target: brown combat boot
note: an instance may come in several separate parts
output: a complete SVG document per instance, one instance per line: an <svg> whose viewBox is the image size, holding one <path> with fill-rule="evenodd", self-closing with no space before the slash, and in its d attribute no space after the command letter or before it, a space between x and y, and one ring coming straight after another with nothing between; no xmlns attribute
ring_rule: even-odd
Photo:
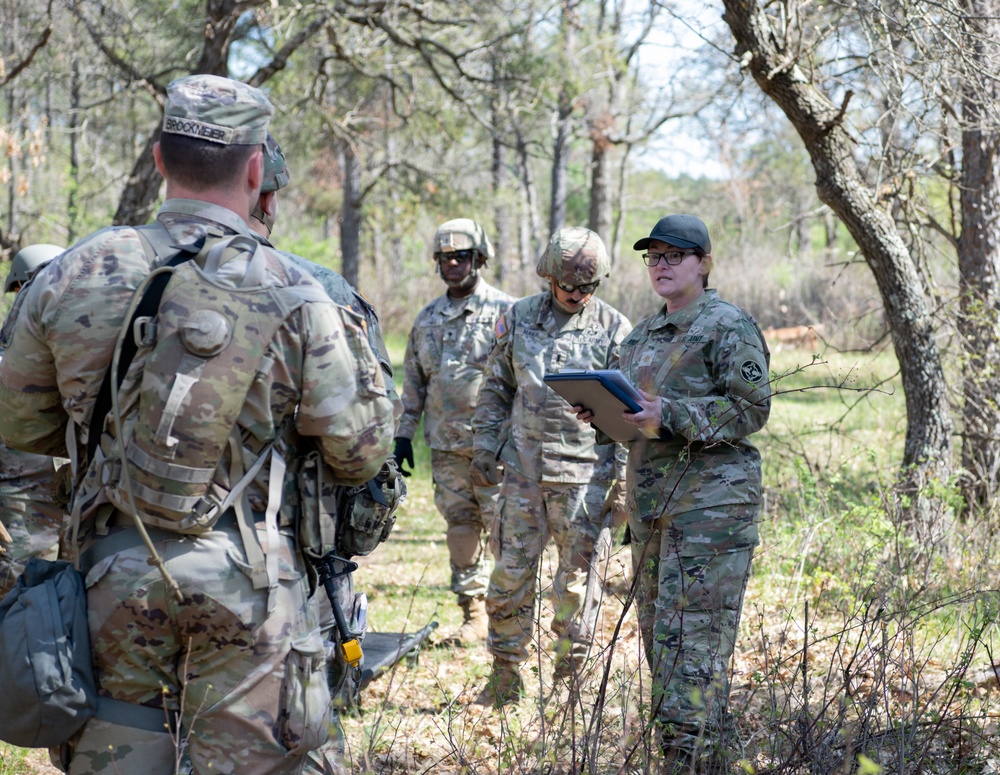
<svg viewBox="0 0 1000 775"><path fill-rule="evenodd" d="M499 709L505 706L519 703L524 693L524 687L519 671L519 664L502 660L494 659L491 675L488 677L486 687L480 696L481 704L491 704L494 708Z"/></svg>
<svg viewBox="0 0 1000 775"><path fill-rule="evenodd" d="M458 603L463 612L463 622L455 632L440 641L440 646L457 647L466 647L486 640L488 633L488 617L483 596L473 598L466 598Z"/></svg>

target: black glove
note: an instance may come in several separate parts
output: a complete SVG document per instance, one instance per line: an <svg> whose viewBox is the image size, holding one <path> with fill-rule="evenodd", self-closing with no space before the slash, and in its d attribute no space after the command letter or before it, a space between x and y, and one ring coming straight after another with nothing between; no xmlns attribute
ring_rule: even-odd
<svg viewBox="0 0 1000 775"><path fill-rule="evenodd" d="M409 465L410 469L415 469L411 439L402 437L395 437L394 441L395 443L393 455L400 472L405 478L411 476L411 471L404 469L403 464L404 460Z"/></svg>

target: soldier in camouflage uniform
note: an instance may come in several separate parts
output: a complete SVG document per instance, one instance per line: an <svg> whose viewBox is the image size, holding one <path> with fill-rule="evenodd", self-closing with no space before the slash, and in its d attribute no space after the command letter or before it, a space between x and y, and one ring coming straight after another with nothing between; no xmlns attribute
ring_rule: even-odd
<svg viewBox="0 0 1000 775"><path fill-rule="evenodd" d="M661 311L641 321L622 344L616 365L642 393L642 412L623 415L631 423L660 431L660 440L641 439L629 443L628 498L634 572L638 578L637 609L645 654L654 677L653 718L659 724L667 771L687 772L693 765L701 772L706 762L696 762L699 752L718 746L729 691L728 672L753 553L758 540L758 519L762 494L760 453L747 437L765 426L770 411L769 351L753 317L706 289L712 263L711 244L705 223L692 215L669 215L658 222L650 235L634 244L643 254L654 290L666 301Z"/></svg>
<svg viewBox="0 0 1000 775"><path fill-rule="evenodd" d="M469 480L469 468L473 454L472 419L497 320L514 299L486 282L479 271L495 252L481 225L462 217L442 224L434 235L434 260L448 291L419 311L409 337L404 362L403 413L395 442L396 463L413 465L412 440L423 414L425 439L430 449L436 507L447 523L446 538L451 564L451 588L463 613L463 625L443 643L462 646L485 639L487 632L485 597L490 570L485 541L497 494L496 484L480 488Z"/></svg>
<svg viewBox="0 0 1000 775"><path fill-rule="evenodd" d="M281 251L283 256L305 269L322 285L331 299L336 303L349 308L363 321L369 344L378 357L385 376L386 387L398 418L404 409L396 390L391 362L374 306L340 274L329 268L292 253ZM290 174L284 154L272 136L268 135L264 151L264 178L259 199L251 214L250 228L263 244L274 247L269 240L276 221L278 209L278 191L290 183Z"/></svg>
<svg viewBox="0 0 1000 775"><path fill-rule="evenodd" d="M91 412L135 291L161 257L130 227L104 229L79 243L32 281L0 370L0 436L13 447L46 454L65 453L67 436L87 468L74 493L73 510L82 509L88 616L95 668L103 699L97 713L59 754L71 774L167 775L185 754L194 773L298 773L304 769L307 752L324 744L329 734L329 693L325 678L323 647L292 520L283 510L278 449L311 445L344 484L359 484L374 476L390 452L394 421L381 370L353 314L331 302L313 278L272 250L214 252L207 248L230 236L252 239L247 223L262 182L262 149L272 108L262 92L227 78L196 74L168 86L162 136L153 151L157 166L167 180L167 198L156 219L177 249L190 245L200 268L218 283L260 283L300 302L287 315L273 306L261 306L262 317L283 315L235 421L243 449L227 447L212 476L213 486L227 491L230 476L273 444L276 451L253 476L238 507L226 510L208 532L185 534L147 527L166 572L152 568L131 516L112 505L103 477L114 476L115 438L119 427L110 413L102 427L91 427ZM142 352L121 383L121 413L126 422L142 391ZM250 560L252 545L264 550L265 578L258 577ZM181 745L164 729L166 717L179 717ZM89 434L100 434L100 447L89 462ZM167 574L179 585L180 601L168 591Z"/></svg>
<svg viewBox="0 0 1000 775"><path fill-rule="evenodd" d="M496 324L497 343L491 353L473 422L475 451L471 471L474 483L496 483L498 462L505 467L491 539L496 559L486 600L490 620L489 647L495 661L486 696L498 707L518 700L523 688L518 668L529 656L528 645L533 635L536 582L540 559L550 539L556 544L559 559L553 582L555 605L552 627L556 635L556 679L576 680L593 638L599 606L599 572L608 549L612 507L621 502L620 493L624 470L624 450L613 444L597 445L593 428L578 422L570 406L543 383L544 374L561 370L604 369L617 358L618 348L632 327L622 314L592 295L611 268L605 246L597 234L585 228L565 228L556 233L536 266L538 274L549 281L549 290L516 302Z"/></svg>
<svg viewBox="0 0 1000 775"><path fill-rule="evenodd" d="M321 284L333 302L351 309L365 324L368 341L382 368L388 393L397 417L402 413L402 404L396 391L391 363L374 307L337 272L297 255L280 250L283 256L310 273ZM331 711L332 739L322 750L311 752L305 772L324 773L324 767L329 769L331 760L345 761L347 752L345 738L337 705L347 688L345 684L353 672L340 658L339 644L343 638L337 635L333 612L325 590L319 589L311 598L318 604L320 626L330 654L334 655L329 665L331 691L335 697ZM249 226L261 243L273 247L269 240L275 225L278 211L278 191L290 184L290 174L284 154L272 135L268 134L264 148L264 177L257 205L252 211ZM368 604L365 595L355 592L353 572L334 579L335 593L353 634L363 637L366 622L357 620L356 615ZM393 474L404 494L406 489L398 470L394 468ZM390 455L391 466L395 467L395 459Z"/></svg>
<svg viewBox="0 0 1000 775"><path fill-rule="evenodd" d="M34 556L50 560L57 559L63 516L63 507L54 490L56 469L66 461L14 450L0 443L0 598L10 592L28 559ZM65 249L56 245L37 244L23 248L15 255L5 282L5 292L18 293L25 282L39 269Z"/></svg>

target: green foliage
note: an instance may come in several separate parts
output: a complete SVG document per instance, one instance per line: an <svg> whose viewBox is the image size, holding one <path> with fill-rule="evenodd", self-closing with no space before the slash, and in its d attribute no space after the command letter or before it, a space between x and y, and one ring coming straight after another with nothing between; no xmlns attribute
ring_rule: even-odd
<svg viewBox="0 0 1000 775"><path fill-rule="evenodd" d="M36 771L34 763L29 760L29 751L10 746L5 743L0 743L0 775L30 775Z"/></svg>

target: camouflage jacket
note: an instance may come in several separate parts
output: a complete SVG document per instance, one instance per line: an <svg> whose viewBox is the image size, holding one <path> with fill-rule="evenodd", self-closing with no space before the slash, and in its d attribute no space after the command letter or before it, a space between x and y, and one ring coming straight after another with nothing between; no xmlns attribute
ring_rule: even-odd
<svg viewBox="0 0 1000 775"><path fill-rule="evenodd" d="M90 413L134 292L151 268L149 257L134 228L118 227L99 231L79 243L42 270L23 293L27 294L0 369L0 437L13 448L48 454L65 454L66 422L73 422L78 454L83 454L90 429ZM352 313L324 299L307 301L283 321L269 348L269 369L254 380L236 422L250 447L258 449L281 433L311 438L332 469L346 483L360 483L375 475L390 452L394 422L380 367ZM252 236L244 220L230 210L200 201L176 199L165 202L157 217L178 245L196 244L205 235L216 237L237 234ZM320 290L314 279L270 249L265 248L264 283L276 286L313 286L312 297ZM123 387L122 406L135 399L141 359L136 359ZM218 276L244 276L245 257L221 265ZM256 481L266 484L266 466Z"/></svg>
<svg viewBox="0 0 1000 775"><path fill-rule="evenodd" d="M619 368L635 386L663 398L662 426L673 436L665 441L642 439L629 443L629 499L639 520L651 520L665 514L677 514L730 504L759 504L761 500L761 462L758 450L746 437L764 427L770 412L769 353L761 331L752 317L738 307L719 300L715 291L710 289L688 306L670 315L664 306L658 313L641 321L623 343L614 366Z"/></svg>
<svg viewBox="0 0 1000 775"><path fill-rule="evenodd" d="M597 444L594 428L578 421L569 404L542 381L545 374L566 369L604 369L617 359L620 344L632 328L625 316L597 297L560 327L553 310L551 293L547 291L515 302L497 324L497 341L490 355L474 418L474 449L497 453L499 460L527 477L550 482L581 483L619 479L624 469L624 451L618 444Z"/></svg>
<svg viewBox="0 0 1000 775"><path fill-rule="evenodd" d="M472 451L472 419L488 356L494 342L496 322L513 301L512 297L480 280L473 293L465 299L453 300L446 294L435 299L418 313L409 337L404 361L403 414L397 435L413 439L422 413L424 417L424 435L429 448L447 451Z"/></svg>
<svg viewBox="0 0 1000 775"><path fill-rule="evenodd" d="M352 310L364 324L364 329L370 346L378 359L384 374L387 393L392 402L397 419L402 412L402 405L395 384L392 365L374 306L340 274L327 267L294 254L278 250L281 255L293 263L303 268L322 285L328 296L336 303ZM260 235L256 235L258 241L270 247L274 247L268 240Z"/></svg>

